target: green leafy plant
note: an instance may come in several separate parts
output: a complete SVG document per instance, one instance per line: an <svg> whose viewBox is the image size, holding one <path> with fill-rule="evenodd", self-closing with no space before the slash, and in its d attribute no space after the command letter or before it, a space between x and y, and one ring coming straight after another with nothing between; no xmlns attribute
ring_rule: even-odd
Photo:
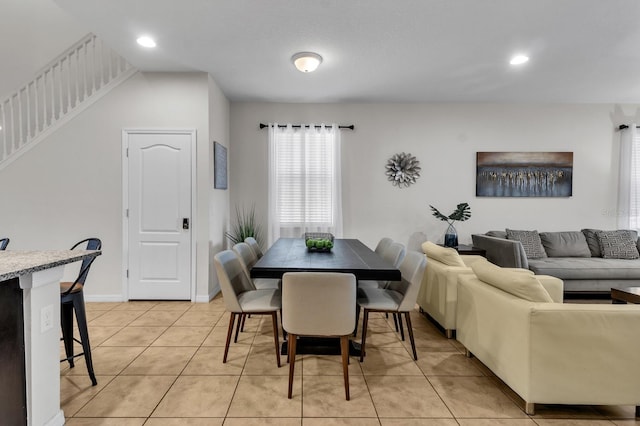
<svg viewBox="0 0 640 426"><path fill-rule="evenodd" d="M236 211L235 223L232 227L230 232L225 233L226 237L234 244L244 241L246 237L254 237L259 243L261 240L262 232L260 224L256 221L255 212L255 206L252 205L249 209L245 210L245 207L240 208L236 206L235 213Z"/></svg>
<svg viewBox="0 0 640 426"><path fill-rule="evenodd" d="M453 213L448 216L446 216L437 209L431 205L429 207L431 208L433 216L443 221L447 222L451 225L456 221L462 222L468 220L471 216L471 209L468 203L459 203Z"/></svg>

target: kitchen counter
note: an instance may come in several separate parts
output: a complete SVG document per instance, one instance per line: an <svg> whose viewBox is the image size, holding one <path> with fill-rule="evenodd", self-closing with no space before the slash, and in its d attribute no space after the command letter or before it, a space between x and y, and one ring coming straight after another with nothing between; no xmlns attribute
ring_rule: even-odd
<svg viewBox="0 0 640 426"><path fill-rule="evenodd" d="M21 251L5 250L0 252L0 282L5 281L18 276L28 274L62 265L84 259L86 257L93 257L101 255L101 251L83 250L68 250L46 251Z"/></svg>
<svg viewBox="0 0 640 426"><path fill-rule="evenodd" d="M73 250L45 251L23 251L8 250L0 252L0 378L0 412L2 416L1 424L36 426L62 426L65 422L64 414L60 407L60 288L59 284L63 276L64 265L100 255L101 251Z"/></svg>

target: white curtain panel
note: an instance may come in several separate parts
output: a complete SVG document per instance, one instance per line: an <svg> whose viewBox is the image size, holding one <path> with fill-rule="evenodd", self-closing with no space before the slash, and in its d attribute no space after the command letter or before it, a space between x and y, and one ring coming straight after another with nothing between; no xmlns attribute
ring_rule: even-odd
<svg viewBox="0 0 640 426"><path fill-rule="evenodd" d="M619 174L617 225L618 229L640 229L640 223L640 137L635 124L629 124L629 127L620 131L620 151Z"/></svg>
<svg viewBox="0 0 640 426"><path fill-rule="evenodd" d="M268 133L269 172L268 193L269 210L268 221L268 245L272 244L280 237L300 238L306 232L329 232L338 237L342 237L341 148L340 131L337 125L328 126L322 125L317 128L312 124L296 128L289 124L285 127L279 127L277 123L269 124Z"/></svg>

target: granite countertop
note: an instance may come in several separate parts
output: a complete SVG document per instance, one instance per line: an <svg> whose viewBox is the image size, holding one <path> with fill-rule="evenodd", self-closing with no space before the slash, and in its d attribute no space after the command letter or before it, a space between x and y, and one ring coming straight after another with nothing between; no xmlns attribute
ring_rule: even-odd
<svg viewBox="0 0 640 426"><path fill-rule="evenodd" d="M81 260L87 257L93 257L101 255L101 251L97 250L65 250L43 251L24 251L4 250L0 252L0 281L4 281L16 277L47 269Z"/></svg>

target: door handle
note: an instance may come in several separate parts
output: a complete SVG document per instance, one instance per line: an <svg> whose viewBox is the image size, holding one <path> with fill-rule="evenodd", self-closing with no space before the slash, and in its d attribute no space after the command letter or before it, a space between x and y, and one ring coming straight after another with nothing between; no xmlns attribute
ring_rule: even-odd
<svg viewBox="0 0 640 426"><path fill-rule="evenodd" d="M185 230L188 230L189 228L189 218L183 218L182 228Z"/></svg>

